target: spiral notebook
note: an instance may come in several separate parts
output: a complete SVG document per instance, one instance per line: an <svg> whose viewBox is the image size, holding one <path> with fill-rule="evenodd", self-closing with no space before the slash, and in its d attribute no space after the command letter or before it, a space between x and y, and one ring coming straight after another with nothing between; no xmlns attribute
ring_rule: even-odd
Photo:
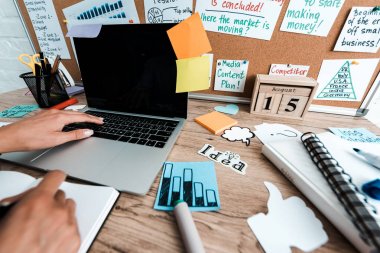
<svg viewBox="0 0 380 253"><path fill-rule="evenodd" d="M330 221L360 252L372 252L377 249L372 242L357 228L360 218L351 215L346 210L341 200L346 199L340 195L339 196L333 191L328 182L310 157L309 153L300 139L266 143L262 150L263 154L299 189ZM380 177L380 171L370 165L364 160L359 157L352 149L354 147L365 150L380 150L380 144L364 143L355 143L346 141L339 138L330 133L317 134L320 142L326 147L330 154L352 178L352 184L359 188L365 183ZM367 211L372 212L370 216L377 217L373 211L371 206L380 211L380 201L372 199L368 199L369 205ZM327 157L318 156L317 162ZM377 227L375 223L375 232Z"/></svg>

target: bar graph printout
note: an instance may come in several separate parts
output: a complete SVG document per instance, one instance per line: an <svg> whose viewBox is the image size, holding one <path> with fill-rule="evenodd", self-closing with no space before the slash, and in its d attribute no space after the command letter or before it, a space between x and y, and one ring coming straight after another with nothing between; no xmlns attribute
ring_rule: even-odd
<svg viewBox="0 0 380 253"><path fill-rule="evenodd" d="M87 21L91 20L118 19L122 19L127 21L127 23L139 23L139 19L137 13L136 7L133 1L119 0L92 0L90 1L83 1L66 8L63 11L66 19L71 20L76 20Z"/></svg>
<svg viewBox="0 0 380 253"><path fill-rule="evenodd" d="M172 211L173 209L173 205L176 200L182 199L187 203L191 211L215 211L220 209L220 202L216 177L214 166L214 162L166 162L163 166L163 170L159 187L154 207L155 210Z"/></svg>

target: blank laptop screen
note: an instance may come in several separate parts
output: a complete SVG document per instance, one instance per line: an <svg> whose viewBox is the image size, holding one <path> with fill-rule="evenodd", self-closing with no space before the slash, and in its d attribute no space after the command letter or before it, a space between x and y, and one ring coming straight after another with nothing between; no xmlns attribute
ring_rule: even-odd
<svg viewBox="0 0 380 253"><path fill-rule="evenodd" d="M94 108L133 113L172 117L187 118L187 93L175 93L176 85L176 57L166 31L176 24L134 24L132 25L103 25L98 38L74 38L76 52L87 100L89 106Z"/></svg>

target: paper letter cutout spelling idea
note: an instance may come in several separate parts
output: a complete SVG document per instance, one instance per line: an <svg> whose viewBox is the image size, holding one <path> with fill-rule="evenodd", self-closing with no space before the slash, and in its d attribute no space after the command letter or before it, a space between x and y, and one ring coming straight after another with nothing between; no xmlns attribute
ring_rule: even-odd
<svg viewBox="0 0 380 253"><path fill-rule="evenodd" d="M281 193L277 187L268 182L264 182L269 193L268 206L268 214L260 213L248 218L247 222L266 253L291 253L291 247L293 246L308 252L316 249L328 241L328 237L323 228L322 224L316 217L312 210L308 208L302 199L294 196L283 200Z"/></svg>

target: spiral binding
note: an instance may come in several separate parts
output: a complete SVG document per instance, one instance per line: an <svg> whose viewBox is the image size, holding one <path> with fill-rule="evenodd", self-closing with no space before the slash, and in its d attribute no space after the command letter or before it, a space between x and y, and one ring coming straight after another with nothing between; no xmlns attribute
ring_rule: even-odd
<svg viewBox="0 0 380 253"><path fill-rule="evenodd" d="M352 181L351 176L345 172L343 168L339 164L332 156L317 136L314 133L308 132L301 135L301 140L309 153L313 161L322 173L339 200L343 205L345 209L351 217L353 224L357 227L364 242L375 247L380 253L380 228L376 220L377 211L376 208L369 203L365 195L363 195Z"/></svg>

